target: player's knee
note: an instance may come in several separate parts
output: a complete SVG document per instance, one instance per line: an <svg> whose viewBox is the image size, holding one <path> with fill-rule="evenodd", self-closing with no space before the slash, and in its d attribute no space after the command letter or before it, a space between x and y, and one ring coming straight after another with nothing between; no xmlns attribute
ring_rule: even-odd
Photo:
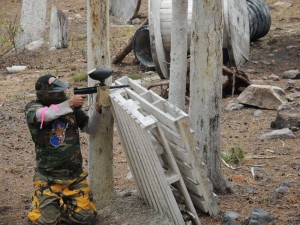
<svg viewBox="0 0 300 225"><path fill-rule="evenodd" d="M80 224L91 225L95 224L96 219L97 215L97 212L91 209L92 210L81 210L72 215L69 219L75 224Z"/></svg>
<svg viewBox="0 0 300 225"><path fill-rule="evenodd" d="M34 224L52 225L56 225L59 221L60 213L60 211L56 210L51 211L47 211L43 212L44 211L40 211L37 209L33 209L35 210L31 210L28 214L28 220Z"/></svg>

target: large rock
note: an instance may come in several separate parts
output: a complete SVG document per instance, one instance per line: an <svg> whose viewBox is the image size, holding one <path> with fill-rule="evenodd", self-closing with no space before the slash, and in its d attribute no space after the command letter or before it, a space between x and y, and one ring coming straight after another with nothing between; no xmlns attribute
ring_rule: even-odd
<svg viewBox="0 0 300 225"><path fill-rule="evenodd" d="M277 111L277 115L274 121L271 122L271 128L275 129L290 128L296 127L300 128L300 104L299 104L293 103L295 104L285 104L280 106Z"/></svg>
<svg viewBox="0 0 300 225"><path fill-rule="evenodd" d="M263 210L259 209L254 209L252 212L250 220L248 223L245 224L250 225L264 225L275 224L275 219L267 212Z"/></svg>
<svg viewBox="0 0 300 225"><path fill-rule="evenodd" d="M259 137L260 140L279 139L292 139L296 138L296 137L291 130L287 128L282 128L284 129L276 130L275 130L271 132L264 134Z"/></svg>
<svg viewBox="0 0 300 225"><path fill-rule="evenodd" d="M300 79L300 71L298 70L288 70L290 71L285 71L282 76L284 79Z"/></svg>
<svg viewBox="0 0 300 225"><path fill-rule="evenodd" d="M254 106L265 109L276 109L281 105L287 102L286 96L284 90L278 87L269 85L250 85L238 96L237 100L242 104Z"/></svg>

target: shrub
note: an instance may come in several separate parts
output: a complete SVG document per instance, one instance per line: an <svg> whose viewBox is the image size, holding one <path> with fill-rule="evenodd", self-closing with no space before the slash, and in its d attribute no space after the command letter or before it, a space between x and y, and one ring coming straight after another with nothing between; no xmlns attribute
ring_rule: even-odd
<svg viewBox="0 0 300 225"><path fill-rule="evenodd" d="M1 58L7 53L13 49L16 49L17 38L19 34L20 34L22 30L21 25L20 26L17 22L17 16L14 17L16 18L12 21L3 18L7 18L5 16L5 14L2 10L0 13L0 58Z"/></svg>
<svg viewBox="0 0 300 225"><path fill-rule="evenodd" d="M227 163L231 163L238 164L246 159L246 153L242 148L238 147L234 147L229 150L229 151L225 153L223 152L221 155L222 159Z"/></svg>

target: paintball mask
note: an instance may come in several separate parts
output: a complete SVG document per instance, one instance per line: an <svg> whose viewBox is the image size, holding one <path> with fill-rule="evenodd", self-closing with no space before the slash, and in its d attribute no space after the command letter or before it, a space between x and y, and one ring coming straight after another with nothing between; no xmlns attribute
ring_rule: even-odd
<svg viewBox="0 0 300 225"><path fill-rule="evenodd" d="M49 79L54 76L50 75L45 75L40 77L36 82L35 87L37 97L40 102L45 106L49 106L52 104L58 104L68 99L64 91L69 86L68 83L66 83L57 78L50 84L49 83Z"/></svg>

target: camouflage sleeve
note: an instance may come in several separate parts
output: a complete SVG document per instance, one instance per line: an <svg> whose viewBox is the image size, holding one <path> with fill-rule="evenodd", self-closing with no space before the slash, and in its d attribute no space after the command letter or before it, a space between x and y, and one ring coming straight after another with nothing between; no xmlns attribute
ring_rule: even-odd
<svg viewBox="0 0 300 225"><path fill-rule="evenodd" d="M93 134L95 133L97 129L98 123L95 123L95 121L99 120L101 117L101 113L100 113L96 110L92 110L91 116L89 118L81 109L76 109L78 110L74 110L74 111L78 125L81 131L86 133L89 134Z"/></svg>
<svg viewBox="0 0 300 225"><path fill-rule="evenodd" d="M74 108L73 111L75 115L77 124L78 124L78 126L82 131L86 125L87 126L89 118L87 115L82 109L78 108Z"/></svg>
<svg viewBox="0 0 300 225"><path fill-rule="evenodd" d="M36 112L39 108L43 107L41 104L35 101L32 101L27 104L25 108L25 115L28 127L33 141L34 141L35 144L38 138L39 128L39 124L36 120L35 118Z"/></svg>
<svg viewBox="0 0 300 225"><path fill-rule="evenodd" d="M28 123L38 123L35 118L36 112L38 109L43 107L43 105L35 101L31 101L33 102L30 102L26 105L25 110L25 114L27 122Z"/></svg>

